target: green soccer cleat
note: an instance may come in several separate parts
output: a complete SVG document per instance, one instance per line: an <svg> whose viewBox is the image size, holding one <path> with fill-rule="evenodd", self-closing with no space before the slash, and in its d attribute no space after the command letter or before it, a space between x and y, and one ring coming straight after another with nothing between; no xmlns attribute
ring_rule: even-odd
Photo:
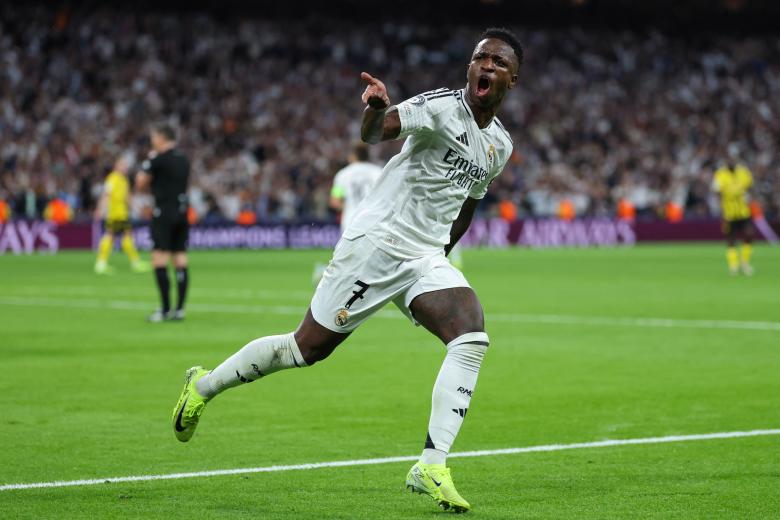
<svg viewBox="0 0 780 520"><path fill-rule="evenodd" d="M406 487L412 491L430 496L444 509L463 514L471 509L470 504L456 491L449 469L443 464L424 464L418 461L409 471L406 478Z"/></svg>
<svg viewBox="0 0 780 520"><path fill-rule="evenodd" d="M187 370L185 378L185 384L181 395L173 411L172 421L175 437L182 442L188 442L194 433L201 415L205 406L209 399L200 396L196 390L196 382L210 371L200 366L196 366Z"/></svg>

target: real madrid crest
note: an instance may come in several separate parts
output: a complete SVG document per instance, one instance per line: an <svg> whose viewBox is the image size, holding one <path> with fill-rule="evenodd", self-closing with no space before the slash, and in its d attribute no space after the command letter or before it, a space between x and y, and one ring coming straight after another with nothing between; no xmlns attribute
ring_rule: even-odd
<svg viewBox="0 0 780 520"><path fill-rule="evenodd" d="M347 324L349 316L349 311L345 308L341 308L337 313L335 319L336 326L343 327Z"/></svg>
<svg viewBox="0 0 780 520"><path fill-rule="evenodd" d="M495 156L495 147L492 143L490 145L487 152L487 159L488 167L491 168L494 166Z"/></svg>

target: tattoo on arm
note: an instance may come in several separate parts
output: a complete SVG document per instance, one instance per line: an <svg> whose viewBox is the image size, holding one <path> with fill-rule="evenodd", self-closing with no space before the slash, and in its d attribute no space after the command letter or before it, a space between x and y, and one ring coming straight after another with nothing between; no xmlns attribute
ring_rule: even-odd
<svg viewBox="0 0 780 520"><path fill-rule="evenodd" d="M395 138L399 135L401 127L399 115L395 106L386 109L378 110L368 106L364 110L361 128L361 137L364 142L371 144L375 144L379 142Z"/></svg>

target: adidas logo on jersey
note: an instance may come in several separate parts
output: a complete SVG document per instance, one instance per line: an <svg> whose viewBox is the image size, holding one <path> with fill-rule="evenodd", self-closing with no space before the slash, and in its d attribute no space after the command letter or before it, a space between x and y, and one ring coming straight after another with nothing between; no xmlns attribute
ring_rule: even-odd
<svg viewBox="0 0 780 520"><path fill-rule="evenodd" d="M465 132L455 138L458 141L467 146L469 146L468 138L467 136L467 132Z"/></svg>

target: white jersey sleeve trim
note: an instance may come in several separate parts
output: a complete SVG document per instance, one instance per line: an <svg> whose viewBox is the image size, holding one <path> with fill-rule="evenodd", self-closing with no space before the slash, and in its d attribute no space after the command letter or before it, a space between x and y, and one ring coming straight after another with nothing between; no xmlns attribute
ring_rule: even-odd
<svg viewBox="0 0 780 520"><path fill-rule="evenodd" d="M401 129L397 138L402 139L414 134L425 132L432 132L437 130L437 115L450 106L455 97L456 92L443 88L417 95L397 105L401 125Z"/></svg>

